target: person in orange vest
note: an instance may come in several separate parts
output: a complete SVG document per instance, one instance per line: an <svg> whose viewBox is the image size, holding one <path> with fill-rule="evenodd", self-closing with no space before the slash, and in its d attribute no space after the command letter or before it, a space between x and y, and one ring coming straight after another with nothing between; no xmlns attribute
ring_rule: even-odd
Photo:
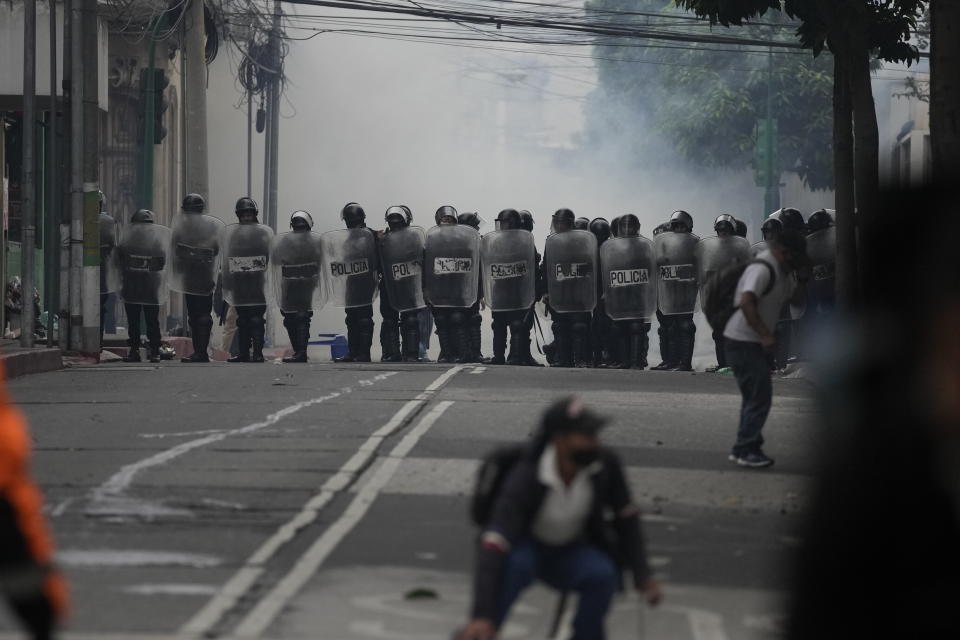
<svg viewBox="0 0 960 640"><path fill-rule="evenodd" d="M49 530L42 513L42 496L29 475L29 464L31 441L26 422L22 414L10 401L5 388L3 368L0 364L0 589L16 615L34 640L47 640L52 638L56 624L66 613L68 600L66 582L53 565L53 545Z"/></svg>

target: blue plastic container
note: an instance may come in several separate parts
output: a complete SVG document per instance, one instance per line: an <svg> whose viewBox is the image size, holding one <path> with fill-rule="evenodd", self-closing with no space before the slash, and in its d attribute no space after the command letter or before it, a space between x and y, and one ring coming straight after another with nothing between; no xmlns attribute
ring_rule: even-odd
<svg viewBox="0 0 960 640"><path fill-rule="evenodd" d="M332 334L322 333L317 335L321 340L310 341L309 345L330 346L331 356L331 360L343 357L349 353L347 340L345 336L341 334Z"/></svg>

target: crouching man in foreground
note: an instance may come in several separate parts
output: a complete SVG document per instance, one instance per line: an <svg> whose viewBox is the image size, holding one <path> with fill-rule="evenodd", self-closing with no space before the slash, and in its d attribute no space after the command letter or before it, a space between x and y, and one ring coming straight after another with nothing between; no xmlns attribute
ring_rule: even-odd
<svg viewBox="0 0 960 640"><path fill-rule="evenodd" d="M537 579L562 592L576 592L580 598L573 624L574 640L604 640L604 622L615 592L621 588L622 569L629 568L635 586L652 606L662 599L659 585L652 577L647 560L638 507L634 506L618 456L601 446L598 433L607 420L586 409L579 398L566 398L548 408L538 433L512 464L492 503L491 515L480 537L475 580L472 620L459 635L460 640L493 640L520 594Z"/></svg>

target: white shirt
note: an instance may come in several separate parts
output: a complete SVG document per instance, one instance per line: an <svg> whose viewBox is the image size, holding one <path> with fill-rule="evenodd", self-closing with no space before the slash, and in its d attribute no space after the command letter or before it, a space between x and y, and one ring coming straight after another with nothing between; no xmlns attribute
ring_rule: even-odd
<svg viewBox="0 0 960 640"><path fill-rule="evenodd" d="M555 446L551 444L547 446L540 458L538 468L538 478L548 489L544 500L532 523L531 533L536 540L547 545L558 546L569 544L581 537L593 500L593 489L590 478L594 465L578 472L568 487L560 477Z"/></svg>
<svg viewBox="0 0 960 640"><path fill-rule="evenodd" d="M765 261L772 266L776 276L776 282L767 295L762 295L770 283L771 271L761 264L750 264L742 274L735 293L734 304L739 307L744 291L756 294L758 314L766 327L773 332L783 306L792 297L796 284L795 277L784 271L769 249L758 254L756 259ZM723 335L727 338L740 341L761 343L760 336L748 323L742 310L738 308L731 317L726 326Z"/></svg>

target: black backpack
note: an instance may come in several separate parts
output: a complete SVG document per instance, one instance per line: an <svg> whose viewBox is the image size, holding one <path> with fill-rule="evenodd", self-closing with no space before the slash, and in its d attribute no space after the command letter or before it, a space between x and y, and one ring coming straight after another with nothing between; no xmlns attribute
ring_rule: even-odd
<svg viewBox="0 0 960 640"><path fill-rule="evenodd" d="M478 471L471 503L471 517L474 523L481 528L487 525L493 514L493 508L510 472L524 455L528 446L527 442L501 446L485 456L482 461Z"/></svg>
<svg viewBox="0 0 960 640"><path fill-rule="evenodd" d="M739 307L738 301L734 299L739 281L747 267L754 264L763 264L770 272L771 279L761 296L766 296L772 290L776 283L776 273L772 266L765 260L753 260L748 262L729 266L711 274L703 285L703 294L702 309L711 328L717 332L723 332L729 320Z"/></svg>

